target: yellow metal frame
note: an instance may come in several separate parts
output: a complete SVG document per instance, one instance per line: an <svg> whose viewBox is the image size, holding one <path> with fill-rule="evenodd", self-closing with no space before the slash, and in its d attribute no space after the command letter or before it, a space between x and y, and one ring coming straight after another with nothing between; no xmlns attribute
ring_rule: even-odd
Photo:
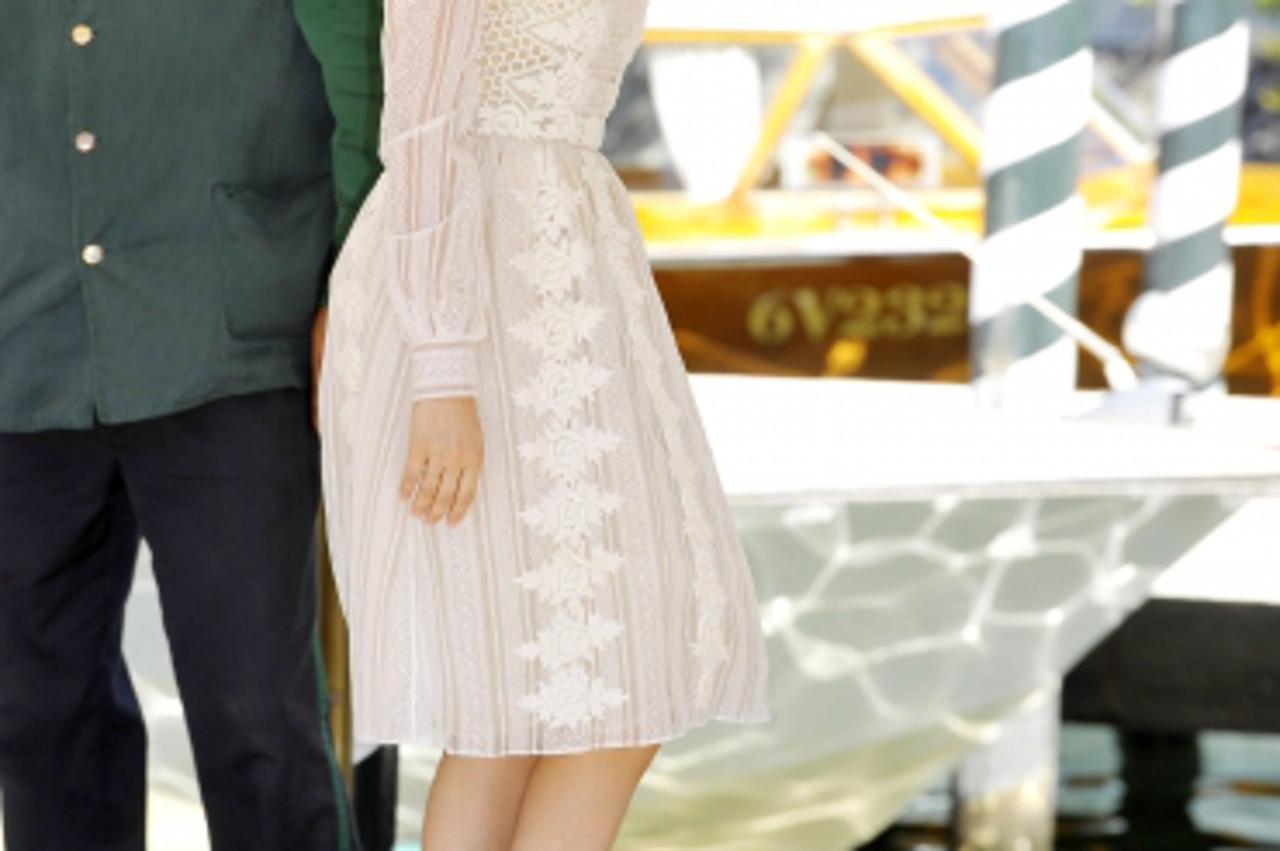
<svg viewBox="0 0 1280 851"><path fill-rule="evenodd" d="M736 184L735 198L740 198L756 187L767 173L774 156L794 117L810 91L816 76L836 44L835 38L813 38L800 41L796 54L767 112L760 136Z"/></svg>
<svg viewBox="0 0 1280 851"><path fill-rule="evenodd" d="M846 47L906 104L911 108L972 166L977 167L981 154L981 131L976 124L941 87L892 41L893 36L875 35L859 35L848 40Z"/></svg>
<svg viewBox="0 0 1280 851"><path fill-rule="evenodd" d="M761 31L725 28L727 29L651 29L646 33L645 42L652 44L793 44L796 40L811 37L794 31ZM882 35L896 37L919 36L981 28L987 24L984 16L966 15L873 28L863 31L859 35ZM843 36L831 35L837 39Z"/></svg>
<svg viewBox="0 0 1280 851"><path fill-rule="evenodd" d="M817 35L792 32L736 30L650 30L644 39L648 45L791 45L797 50L766 113L758 141L740 175L730 205L739 205L767 176L779 145L811 89L822 66L835 48L845 48L929 125L976 172L981 158L981 128L897 43L895 39L979 30L987 24L982 16L960 16L952 18L888 26L848 35ZM1090 126L1127 166L1151 161L1152 149L1136 137L1101 104L1096 104L1090 119ZM981 64L984 58L972 43L962 52L968 61ZM989 59L983 69L990 71Z"/></svg>

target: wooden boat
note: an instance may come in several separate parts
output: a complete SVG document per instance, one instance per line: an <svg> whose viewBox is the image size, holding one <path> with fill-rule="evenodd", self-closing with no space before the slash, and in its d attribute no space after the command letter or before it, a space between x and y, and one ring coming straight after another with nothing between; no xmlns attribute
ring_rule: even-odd
<svg viewBox="0 0 1280 851"><path fill-rule="evenodd" d="M695 200L679 189L653 187L663 179L641 168L629 170L637 212L651 249L660 288L691 371L963 381L968 378L968 262L958 248L979 238L983 224L983 198L978 176L981 135L973 113L992 68L980 40L988 3L959 1L874 4L679 3L655 0L648 40L653 58L711 45L765 46L788 55L754 145L743 156L731 190L712 200ZM1078 316L1089 326L1117 343L1124 315L1138 294L1143 259L1153 240L1146 221L1154 169L1154 146L1129 128L1136 122L1113 97L1099 100L1091 123L1081 190L1089 208ZM902 139L856 137L848 141L886 172L906 157L906 190L955 230L955 241L941 240L829 162L808 163L826 177L797 190L785 187L785 141L827 62L850 58L881 87L881 96L910 112L914 125L933 130L933 166L911 165L922 144L918 133ZM1225 372L1233 393L1280 394L1280 248L1280 165L1251 162L1244 167L1239 205L1226 236L1234 247L1237 273L1235 341ZM1081 386L1103 387L1101 369L1087 357L1081 364ZM719 113L702 117L701 134L715 134ZM912 184L912 171L933 176ZM918 60L927 47L931 68Z"/></svg>

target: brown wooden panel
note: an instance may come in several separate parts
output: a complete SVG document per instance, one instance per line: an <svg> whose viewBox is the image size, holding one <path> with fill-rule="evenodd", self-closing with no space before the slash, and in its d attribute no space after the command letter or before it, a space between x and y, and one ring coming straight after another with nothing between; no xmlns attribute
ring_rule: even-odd
<svg viewBox="0 0 1280 851"><path fill-rule="evenodd" d="M968 380L967 285L970 265L962 255L888 255L857 257L839 261L661 268L656 277L687 366L692 371L798 375L837 375L960 382ZM1237 271L1235 347L1227 369L1232 392L1255 394L1280 393L1280 247L1239 247L1235 252ZM1080 314L1086 324L1117 342L1125 313L1139 291L1143 254L1133 251L1098 251L1087 254L1081 277ZM1095 360L1081 356L1081 386L1103 387L1103 376Z"/></svg>

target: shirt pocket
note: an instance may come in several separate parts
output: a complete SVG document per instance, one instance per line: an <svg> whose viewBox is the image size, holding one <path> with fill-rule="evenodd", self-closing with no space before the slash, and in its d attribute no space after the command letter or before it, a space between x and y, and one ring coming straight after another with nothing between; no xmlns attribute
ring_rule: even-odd
<svg viewBox="0 0 1280 851"><path fill-rule="evenodd" d="M219 250L219 277L224 301L227 330L232 338L245 341L306 336L310 331L332 247L334 208L331 182L325 177L290 193L271 194L243 184L215 184L212 191L213 216Z"/></svg>

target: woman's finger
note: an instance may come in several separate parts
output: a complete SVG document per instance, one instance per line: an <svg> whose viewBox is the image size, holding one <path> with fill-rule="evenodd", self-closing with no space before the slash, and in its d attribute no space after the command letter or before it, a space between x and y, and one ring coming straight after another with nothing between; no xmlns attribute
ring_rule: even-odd
<svg viewBox="0 0 1280 851"><path fill-rule="evenodd" d="M423 462L415 460L411 454L404 466L404 472L400 477L400 502L407 502L413 498L413 494L422 478L422 470Z"/></svg>
<svg viewBox="0 0 1280 851"><path fill-rule="evenodd" d="M399 489L399 494L402 501L409 501L413 496L423 474L427 459L424 453L411 448L406 463Z"/></svg>
<svg viewBox="0 0 1280 851"><path fill-rule="evenodd" d="M459 486L459 480L463 470L456 468L447 470L442 480L430 512L429 521L434 524L447 515L452 508Z"/></svg>
<svg viewBox="0 0 1280 851"><path fill-rule="evenodd" d="M474 500L477 488L479 468L468 464L462 471L457 495L454 500L452 509L449 515L448 521L451 526L460 523Z"/></svg>
<svg viewBox="0 0 1280 851"><path fill-rule="evenodd" d="M443 477L447 474L448 465L438 454L429 458L415 497L413 501L412 512L420 518L426 518L434 502Z"/></svg>

